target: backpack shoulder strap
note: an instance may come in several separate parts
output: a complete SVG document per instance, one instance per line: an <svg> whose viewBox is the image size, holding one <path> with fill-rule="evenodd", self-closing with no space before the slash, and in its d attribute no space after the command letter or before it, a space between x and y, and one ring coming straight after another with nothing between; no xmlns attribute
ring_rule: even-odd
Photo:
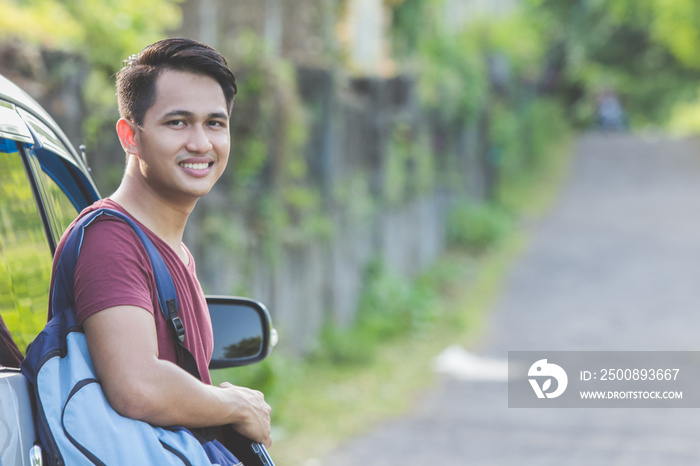
<svg viewBox="0 0 700 466"><path fill-rule="evenodd" d="M144 231L129 217L119 211L104 208L96 210L85 215L77 221L66 239L57 268L53 294L49 308L51 313L56 309L59 313L74 301L73 280L78 257L86 228L97 218L102 215L108 215L119 219L127 223L138 236L147 252L153 268L157 289L160 311L170 325L176 344L176 353L181 361L181 366L196 377L201 379L194 358L184 345L185 337L185 327L178 314L178 303L175 287L168 269L158 250ZM64 291L58 294L59 289Z"/></svg>

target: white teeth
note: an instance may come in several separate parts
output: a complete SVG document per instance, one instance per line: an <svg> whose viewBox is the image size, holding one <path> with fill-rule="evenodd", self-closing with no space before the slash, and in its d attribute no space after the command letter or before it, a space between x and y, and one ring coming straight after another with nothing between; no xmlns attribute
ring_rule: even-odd
<svg viewBox="0 0 700 466"><path fill-rule="evenodd" d="M198 170L205 170L210 165L207 163L183 163L179 164L184 168Z"/></svg>

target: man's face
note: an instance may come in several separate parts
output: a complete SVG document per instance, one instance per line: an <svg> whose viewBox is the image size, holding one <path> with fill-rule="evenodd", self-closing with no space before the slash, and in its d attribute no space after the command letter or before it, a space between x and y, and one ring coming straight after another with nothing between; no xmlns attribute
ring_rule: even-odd
<svg viewBox="0 0 700 466"><path fill-rule="evenodd" d="M138 153L140 171L149 188L157 195L165 197L170 201L186 201L199 198L208 192L224 171L228 160L230 148L229 119L224 94L218 82L210 77L181 71L165 70L156 81L156 99L154 105L145 112L143 125L134 132Z"/></svg>

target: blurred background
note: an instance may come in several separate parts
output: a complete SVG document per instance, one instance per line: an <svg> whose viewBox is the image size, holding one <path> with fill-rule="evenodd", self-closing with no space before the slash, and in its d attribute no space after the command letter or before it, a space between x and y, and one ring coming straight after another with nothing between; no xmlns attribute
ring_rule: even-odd
<svg viewBox="0 0 700 466"><path fill-rule="evenodd" d="M444 325L470 332L471 319L446 316L439 304L469 282L476 264L519 224L524 215L540 205L538 188L554 179L566 163L572 141L583 132L691 135L700 130L700 53L700 4L691 0L0 0L0 72L21 86L50 112L76 146L83 144L101 195L108 196L119 183L125 159L113 129L117 118L113 78L125 58L162 37L187 36L204 42L224 52L239 81L232 120L232 158L226 173L211 195L201 200L188 225L186 242L197 259L200 280L207 293L247 295L266 303L282 338L275 355L259 366L221 375L264 389L275 408L281 439L305 428L304 415L290 408L289 391L320 365L350 375L359 366L369 366L383 343L422 338Z"/></svg>

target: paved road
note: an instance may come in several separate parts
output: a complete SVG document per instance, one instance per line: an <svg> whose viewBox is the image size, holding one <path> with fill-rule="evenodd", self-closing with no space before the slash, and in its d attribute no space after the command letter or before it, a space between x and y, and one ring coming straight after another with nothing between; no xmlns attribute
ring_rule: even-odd
<svg viewBox="0 0 700 466"><path fill-rule="evenodd" d="M530 244L512 270L491 316L484 345L479 349L480 355L506 359L508 350L700 350L700 142L687 140L647 139L613 135L587 135L579 140L569 182L551 212L533 226ZM422 398L415 411L384 424L364 436L351 441L322 462L323 466L582 465L700 465L700 409L508 409L506 383L465 381L445 376L434 390Z"/></svg>

